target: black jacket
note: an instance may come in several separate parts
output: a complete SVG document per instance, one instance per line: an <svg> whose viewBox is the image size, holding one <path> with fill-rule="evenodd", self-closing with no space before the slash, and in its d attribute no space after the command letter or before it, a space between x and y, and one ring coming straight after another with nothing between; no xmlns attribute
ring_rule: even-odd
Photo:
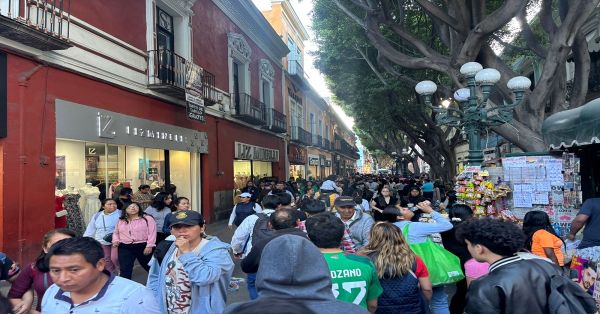
<svg viewBox="0 0 600 314"><path fill-rule="evenodd" d="M303 231L297 228L288 228L286 229L276 230L272 237L267 238L257 242L258 243L253 243L252 248L250 252L241 262L241 268L243 272L248 273L256 273L259 267L261 256L265 246L272 240L277 237L287 234L300 236L308 239L306 232Z"/></svg>
<svg viewBox="0 0 600 314"><path fill-rule="evenodd" d="M550 276L561 275L560 269L549 261L528 253L518 253L517 255L499 260L490 266L490 273L486 276L474 281L469 287L464 314L545 314L550 312L549 305L550 301Z"/></svg>

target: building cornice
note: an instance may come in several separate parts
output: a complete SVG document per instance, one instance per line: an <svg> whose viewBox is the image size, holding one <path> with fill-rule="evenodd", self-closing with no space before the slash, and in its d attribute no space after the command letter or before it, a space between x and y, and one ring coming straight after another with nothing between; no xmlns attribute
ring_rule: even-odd
<svg viewBox="0 0 600 314"><path fill-rule="evenodd" d="M282 58L286 56L289 51L286 45L261 13L250 0L212 0L218 8L252 40L256 43L263 52L269 56L275 64L282 66Z"/></svg>
<svg viewBox="0 0 600 314"><path fill-rule="evenodd" d="M289 16L288 18L297 30L299 35L304 42L310 38L309 34L307 30L301 21L296 12L292 6L289 0L272 0L271 3L278 3L282 5L284 13Z"/></svg>

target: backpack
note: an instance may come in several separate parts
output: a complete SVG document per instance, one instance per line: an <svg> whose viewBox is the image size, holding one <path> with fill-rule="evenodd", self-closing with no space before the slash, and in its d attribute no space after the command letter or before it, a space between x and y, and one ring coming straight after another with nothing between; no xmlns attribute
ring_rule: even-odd
<svg viewBox="0 0 600 314"><path fill-rule="evenodd" d="M550 292L548 299L549 313L556 314L572 314L595 313L597 312L595 301L590 295L575 283L563 276L556 274L550 276Z"/></svg>
<svg viewBox="0 0 600 314"><path fill-rule="evenodd" d="M558 273L550 273L544 268L534 262L532 263L537 268L542 270L548 277L548 287L550 291L548 295L548 306L549 314L592 314L597 312L595 300L584 290L574 282Z"/></svg>
<svg viewBox="0 0 600 314"><path fill-rule="evenodd" d="M257 243L262 240L272 237L275 231L270 228L268 222L269 224L269 216L263 213L257 213L258 218L253 228L252 237L252 243Z"/></svg>

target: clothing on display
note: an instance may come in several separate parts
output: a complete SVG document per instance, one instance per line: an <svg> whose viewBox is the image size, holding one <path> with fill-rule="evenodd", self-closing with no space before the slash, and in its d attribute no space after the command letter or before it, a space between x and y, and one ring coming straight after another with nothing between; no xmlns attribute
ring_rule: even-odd
<svg viewBox="0 0 600 314"><path fill-rule="evenodd" d="M92 186L91 183L87 183L86 185L79 190L82 196L81 199L83 200L80 205L82 209L82 214L85 224L87 225L93 216L101 207L101 202L99 198L100 190L96 187Z"/></svg>
<svg viewBox="0 0 600 314"><path fill-rule="evenodd" d="M64 206L67 211L67 228L75 232L78 236L82 236L85 230L85 226L79 205L79 200L81 195L76 193L74 189L72 189L72 192L65 195Z"/></svg>
<svg viewBox="0 0 600 314"><path fill-rule="evenodd" d="M55 193L55 207L54 205L55 213L55 228L66 228L67 226L67 215L63 215L64 208L63 204L66 197L57 191L57 193Z"/></svg>

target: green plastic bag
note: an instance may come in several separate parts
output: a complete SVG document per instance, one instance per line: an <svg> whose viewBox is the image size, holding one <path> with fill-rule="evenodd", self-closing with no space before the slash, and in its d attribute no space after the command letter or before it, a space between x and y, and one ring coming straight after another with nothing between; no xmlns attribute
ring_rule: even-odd
<svg viewBox="0 0 600 314"><path fill-rule="evenodd" d="M422 259L428 270L430 280L433 286L443 285L457 282L465 278L464 276L459 258L439 245L435 243L428 237L425 243L409 244L409 245L413 252ZM403 227L402 232L405 238L408 242L408 231L410 223Z"/></svg>

